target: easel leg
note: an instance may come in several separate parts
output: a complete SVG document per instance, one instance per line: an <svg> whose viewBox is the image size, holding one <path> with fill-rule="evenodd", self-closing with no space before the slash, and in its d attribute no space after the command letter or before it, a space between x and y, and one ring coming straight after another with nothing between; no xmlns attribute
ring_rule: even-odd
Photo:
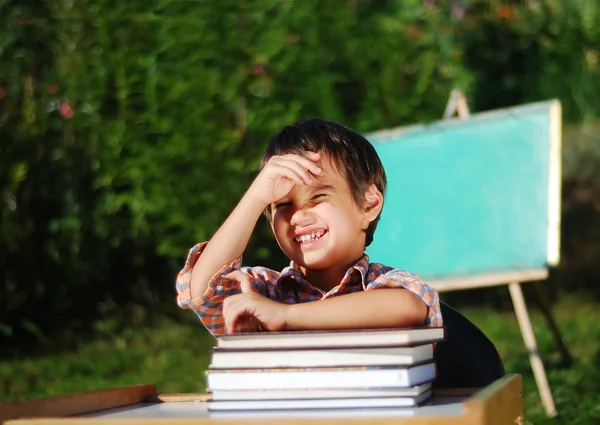
<svg viewBox="0 0 600 425"><path fill-rule="evenodd" d="M526 347L529 353L530 361L539 393L547 415L552 416L556 416L556 410L542 361L540 357L535 337L521 288L520 283L513 282L508 285L516 315Z"/></svg>
<svg viewBox="0 0 600 425"><path fill-rule="evenodd" d="M545 289L539 281L532 282L533 283L540 307L553 333L555 341L561 353L562 359L565 366L569 366L572 364L573 360L566 345L563 340L561 333L552 315L550 303Z"/></svg>

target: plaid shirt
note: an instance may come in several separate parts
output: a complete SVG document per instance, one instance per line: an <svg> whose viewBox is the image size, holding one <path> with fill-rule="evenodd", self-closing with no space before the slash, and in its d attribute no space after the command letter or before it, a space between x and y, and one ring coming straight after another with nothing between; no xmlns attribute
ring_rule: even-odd
<svg viewBox="0 0 600 425"><path fill-rule="evenodd" d="M417 294L428 306L428 314L424 324L428 326L442 326L442 319L437 291L421 281L417 275L401 270L374 263L369 264L369 258L366 254L352 267L347 271L340 284L327 292L315 287L305 280L297 265L292 260L291 265L279 272L263 267L242 267L241 256L219 270L209 282L207 290L201 297L192 298L190 287L192 269L208 242L204 242L193 247L190 251L184 267L177 276L176 284L178 305L182 308L194 310L204 325L214 335L224 334L225 330L222 308L224 299L229 296L240 293L239 282L223 276L235 270L241 270L251 276L255 290L264 296L281 303L290 304L320 300L354 292L383 288L404 288Z"/></svg>

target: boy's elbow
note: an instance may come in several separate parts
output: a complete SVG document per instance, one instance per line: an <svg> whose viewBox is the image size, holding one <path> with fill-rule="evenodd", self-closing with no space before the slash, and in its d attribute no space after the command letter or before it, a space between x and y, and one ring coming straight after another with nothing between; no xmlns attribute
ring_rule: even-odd
<svg viewBox="0 0 600 425"><path fill-rule="evenodd" d="M426 320L428 312L428 305L416 294L410 291L406 291L402 294L404 295L400 308L397 304L394 309L393 320L396 327L412 327L423 326Z"/></svg>
<svg viewBox="0 0 600 425"><path fill-rule="evenodd" d="M206 291L208 287L209 282L207 278L203 276L201 272L195 268L191 272L190 286L190 290L192 298L197 298L203 295Z"/></svg>

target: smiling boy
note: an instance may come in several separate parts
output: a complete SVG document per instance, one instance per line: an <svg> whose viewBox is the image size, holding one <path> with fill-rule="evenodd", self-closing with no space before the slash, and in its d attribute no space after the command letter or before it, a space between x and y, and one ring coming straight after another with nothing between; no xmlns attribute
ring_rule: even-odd
<svg viewBox="0 0 600 425"><path fill-rule="evenodd" d="M178 306L194 311L213 335L243 331L265 330L270 331L291 330L442 326L438 294L413 273L381 264L371 263L364 250L371 243L383 206L387 177L375 149L364 137L338 123L310 120L288 126L271 139L261 162L261 171L230 215L211 239L192 248L176 282ZM292 263L280 272L263 267L243 267L240 260L257 222L263 212L267 217L279 246Z"/></svg>

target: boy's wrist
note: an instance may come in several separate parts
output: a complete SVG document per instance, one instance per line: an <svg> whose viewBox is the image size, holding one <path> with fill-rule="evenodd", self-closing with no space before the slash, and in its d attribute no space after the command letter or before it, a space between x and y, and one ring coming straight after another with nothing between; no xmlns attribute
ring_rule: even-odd
<svg viewBox="0 0 600 425"><path fill-rule="evenodd" d="M243 206L245 211L254 213L260 215L268 205L263 201L259 198L253 194L251 190L248 190L243 197L240 202Z"/></svg>
<svg viewBox="0 0 600 425"><path fill-rule="evenodd" d="M284 313L284 330L299 330L298 325L298 318L297 320L298 312L298 306L302 304L284 304L285 308L283 309Z"/></svg>

